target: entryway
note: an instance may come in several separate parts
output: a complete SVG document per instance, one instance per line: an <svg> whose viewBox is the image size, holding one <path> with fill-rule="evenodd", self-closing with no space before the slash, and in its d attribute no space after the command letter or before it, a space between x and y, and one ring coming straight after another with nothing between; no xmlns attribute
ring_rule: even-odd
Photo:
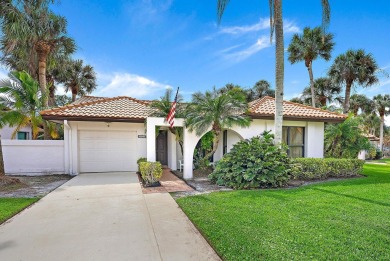
<svg viewBox="0 0 390 261"><path fill-rule="evenodd" d="M160 130L158 135L156 139L156 161L158 161L163 165L168 165L168 131L166 130Z"/></svg>

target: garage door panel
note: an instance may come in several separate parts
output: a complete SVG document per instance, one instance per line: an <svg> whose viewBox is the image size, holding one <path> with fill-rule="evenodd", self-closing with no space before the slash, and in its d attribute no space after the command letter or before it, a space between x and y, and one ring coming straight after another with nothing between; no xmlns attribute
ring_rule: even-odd
<svg viewBox="0 0 390 261"><path fill-rule="evenodd" d="M137 146L136 131L80 131L79 134L80 168L80 172L98 172L121 171L135 171L137 168L136 161L138 157L137 150Z"/></svg>

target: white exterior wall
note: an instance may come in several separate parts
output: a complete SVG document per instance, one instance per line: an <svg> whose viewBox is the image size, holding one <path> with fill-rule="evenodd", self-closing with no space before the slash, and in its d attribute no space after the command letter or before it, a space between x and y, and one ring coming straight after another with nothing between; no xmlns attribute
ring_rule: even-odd
<svg viewBox="0 0 390 261"><path fill-rule="evenodd" d="M75 121L67 122L65 121L64 125L65 149L64 147L65 153L64 161L65 163L65 169L66 173L73 175L77 175L80 173L79 168L79 139L78 134L80 130L86 131L91 130L95 131L100 130L108 131L106 130L121 131L135 131L137 134L137 141L136 146L138 154L135 158L146 157L147 155L146 146L147 142L147 138L138 138L138 135L146 135L145 131L145 127L143 123L132 123L114 122L110 122L108 127L107 122L97 122ZM155 135L154 138L155 141Z"/></svg>
<svg viewBox="0 0 390 261"><path fill-rule="evenodd" d="M4 126L0 131L1 139L12 139L12 135L15 129L15 127ZM32 138L32 132L31 128L27 127L25 127L20 129L20 132L27 132L28 134L28 139L31 140ZM17 139L17 136L14 138Z"/></svg>
<svg viewBox="0 0 390 261"><path fill-rule="evenodd" d="M64 141L60 140L2 140L2 148L6 174L11 175L15 174L24 175L33 175L56 174L65 174L64 151Z"/></svg>

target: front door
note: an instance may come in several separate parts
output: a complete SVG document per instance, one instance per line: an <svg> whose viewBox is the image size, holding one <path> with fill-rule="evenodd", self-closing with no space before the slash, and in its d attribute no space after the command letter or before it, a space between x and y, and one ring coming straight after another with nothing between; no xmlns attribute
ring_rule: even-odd
<svg viewBox="0 0 390 261"><path fill-rule="evenodd" d="M168 165L167 152L167 131L165 130L160 130L156 140L156 160L160 162L163 165Z"/></svg>

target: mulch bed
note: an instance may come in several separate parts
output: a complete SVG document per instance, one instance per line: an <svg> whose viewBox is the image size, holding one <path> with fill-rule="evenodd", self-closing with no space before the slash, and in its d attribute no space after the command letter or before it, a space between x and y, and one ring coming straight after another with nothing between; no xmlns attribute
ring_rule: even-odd
<svg viewBox="0 0 390 261"><path fill-rule="evenodd" d="M23 197L27 198L34 197L40 197L44 196L50 192L63 184L72 178L74 176L66 175L44 175L40 176L7 176L7 178L16 179L20 181L12 183L4 184L0 183L0 197L5 197L16 198Z"/></svg>

